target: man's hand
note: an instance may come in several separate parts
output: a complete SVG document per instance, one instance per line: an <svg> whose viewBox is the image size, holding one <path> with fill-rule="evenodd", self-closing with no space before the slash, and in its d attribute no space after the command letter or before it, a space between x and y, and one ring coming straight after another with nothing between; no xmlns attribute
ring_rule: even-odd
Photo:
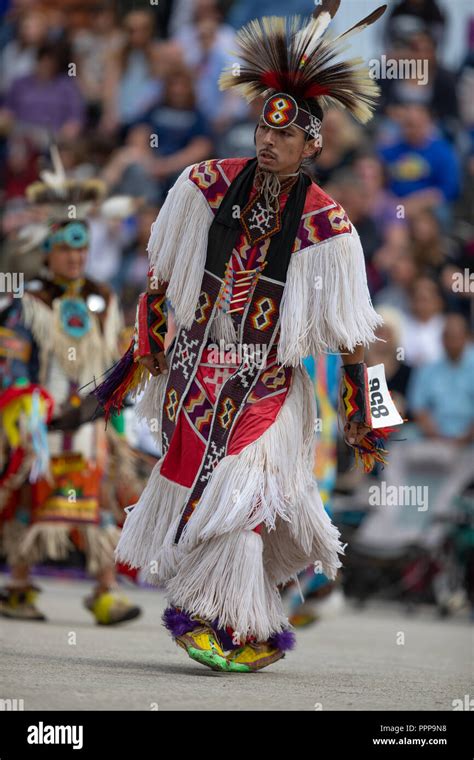
<svg viewBox="0 0 474 760"><path fill-rule="evenodd" d="M147 355L139 358L139 363L146 367L153 376L158 376L161 374L168 374L168 367L165 355L165 352L160 352Z"/></svg>
<svg viewBox="0 0 474 760"><path fill-rule="evenodd" d="M362 423L354 422L347 422L344 427L344 431L346 436L347 442L350 444L359 444L363 437L372 429L366 425Z"/></svg>

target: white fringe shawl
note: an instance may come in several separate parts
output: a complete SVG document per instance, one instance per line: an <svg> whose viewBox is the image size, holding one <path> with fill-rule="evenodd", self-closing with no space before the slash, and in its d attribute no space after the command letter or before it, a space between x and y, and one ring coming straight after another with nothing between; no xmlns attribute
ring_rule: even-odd
<svg viewBox="0 0 474 760"><path fill-rule="evenodd" d="M162 443L161 439L162 433L162 410L168 375L161 374L157 376L150 375L144 389L143 394L139 397L134 410L138 419L146 421L153 439L158 445L161 450Z"/></svg>
<svg viewBox="0 0 474 760"><path fill-rule="evenodd" d="M155 276L169 283L167 290L167 297L173 306L177 325L189 329L193 322L205 265L208 241L208 232L214 218L213 213L202 192L189 177L195 163L185 168L169 192L152 228L148 245L149 265ZM215 314L209 333L209 339L217 343L222 340L228 343L237 343L237 329L230 315L219 310Z"/></svg>
<svg viewBox="0 0 474 760"><path fill-rule="evenodd" d="M364 254L357 231L353 228L351 233L337 235L330 239L303 249L292 254L280 310L281 332L278 348L278 362L288 366L298 366L306 356L348 349L352 351L359 344L367 346L376 340L374 330L384 322L373 308L367 284ZM205 264L209 229L213 220L213 214L202 192L189 178L192 165L184 169L171 189L153 226L148 246L150 268L158 278L169 282L167 295L174 308L177 325L189 329L193 321ZM235 328L229 315L217 312L209 336L212 341L236 342Z"/></svg>
<svg viewBox="0 0 474 760"><path fill-rule="evenodd" d="M193 322L206 260L208 233L214 217L210 206L199 188L188 177L195 163L184 169L169 192L153 226L147 248L150 268L158 279L168 282L167 295L174 309L177 324L181 327L190 328Z"/></svg>
<svg viewBox="0 0 474 760"><path fill-rule="evenodd" d="M383 318L374 311L368 289L364 256L358 232L354 228L351 233L343 234L293 253L288 270L280 311L281 331L278 347L278 362L295 367L307 356L330 352L339 352L343 347L351 351L359 344L367 346L376 340L374 329L383 323Z"/></svg>

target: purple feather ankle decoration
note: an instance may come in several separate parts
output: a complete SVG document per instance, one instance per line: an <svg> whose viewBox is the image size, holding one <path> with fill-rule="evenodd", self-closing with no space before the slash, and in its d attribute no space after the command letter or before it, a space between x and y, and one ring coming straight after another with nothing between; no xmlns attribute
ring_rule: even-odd
<svg viewBox="0 0 474 760"><path fill-rule="evenodd" d="M268 640L271 645L277 648L282 651L288 651L293 649L296 645L296 638L294 633L288 629L279 632L272 635Z"/></svg>
<svg viewBox="0 0 474 760"><path fill-rule="evenodd" d="M162 620L165 627L171 632L174 637L181 635L189 631L193 630L200 625L200 622L192 619L187 613L174 607L167 607L162 616Z"/></svg>

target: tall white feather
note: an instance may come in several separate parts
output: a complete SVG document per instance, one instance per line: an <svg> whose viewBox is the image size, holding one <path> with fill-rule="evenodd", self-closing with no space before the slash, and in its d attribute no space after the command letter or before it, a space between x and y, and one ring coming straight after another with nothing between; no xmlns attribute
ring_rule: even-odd
<svg viewBox="0 0 474 760"><path fill-rule="evenodd" d="M53 165L53 171L43 170L45 171L40 172L40 178L50 187L55 190L58 194L63 195L65 194L65 190L64 186L66 179L66 173L57 147L54 143L50 149L51 160Z"/></svg>

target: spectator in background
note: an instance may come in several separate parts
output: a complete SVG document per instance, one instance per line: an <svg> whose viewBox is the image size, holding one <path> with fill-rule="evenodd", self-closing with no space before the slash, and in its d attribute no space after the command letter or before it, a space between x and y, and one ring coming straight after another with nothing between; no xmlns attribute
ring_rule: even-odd
<svg viewBox="0 0 474 760"><path fill-rule="evenodd" d="M2 183L4 189L3 194L3 203L7 203L16 199L23 199L26 189L30 184L38 179L38 152L30 140L25 136L17 136L8 141L7 147L4 177Z"/></svg>
<svg viewBox="0 0 474 760"><path fill-rule="evenodd" d="M161 91L161 83L154 77L153 68L158 44L154 39L154 31L155 17L151 9L131 10L125 17L123 23L125 37L117 54L110 59L105 73L104 89L103 112L99 127L107 133L112 133L122 126L128 126L139 118L159 95Z"/></svg>
<svg viewBox="0 0 474 760"><path fill-rule="evenodd" d="M33 11L37 0L7 0L7 7L3 16L1 16L0 35L0 50L3 50L7 44L18 36L18 30L21 19L30 12Z"/></svg>
<svg viewBox="0 0 474 760"><path fill-rule="evenodd" d="M48 32L47 17L40 11L31 11L20 20L17 36L8 43L2 51L0 57L0 94L4 95L10 88L16 79L33 73L35 66L39 47L46 42Z"/></svg>
<svg viewBox="0 0 474 760"><path fill-rule="evenodd" d="M127 219L109 219L102 215L91 213L89 220L90 245L85 275L100 282L112 283L120 270L123 254L132 239L134 232L132 227Z"/></svg>
<svg viewBox="0 0 474 760"><path fill-rule="evenodd" d="M147 203L158 203L163 194L160 185L153 176L153 162L156 154L150 144L150 130L147 124L136 126L130 130L125 140L125 145L115 151L101 173L101 177L108 185L112 194L127 195L144 198Z"/></svg>
<svg viewBox="0 0 474 760"><path fill-rule="evenodd" d="M224 92L219 89L218 80L222 69L235 62L232 52L236 33L232 27L222 22L222 15L215 0L194 0L193 21L178 31L175 37L183 49L185 64L196 73L196 94L201 108L211 122L214 132L223 133L239 118L245 115L248 111L247 105L243 99L228 91Z"/></svg>
<svg viewBox="0 0 474 760"><path fill-rule="evenodd" d="M416 367L440 360L443 353L442 336L445 322L445 318L443 313L444 305L438 284L429 277L421 276L414 282L411 294L411 310L409 315L405 317L402 332L401 344L405 350L405 358L408 363Z"/></svg>
<svg viewBox="0 0 474 760"><path fill-rule="evenodd" d="M467 32L467 45L468 49L465 57L460 67L458 83L458 91L460 106L460 114L462 122L468 132L469 145L471 150L474 150L474 15L469 21Z"/></svg>
<svg viewBox="0 0 474 760"><path fill-rule="evenodd" d="M411 245L416 264L421 273L436 277L440 276L444 265L448 259L454 260L455 254L452 244L444 234L439 220L431 209L422 209L416 216L409 220L409 225L411 240Z"/></svg>
<svg viewBox="0 0 474 760"><path fill-rule="evenodd" d="M201 56L195 65L189 65L196 72L196 92L201 109L206 113L212 126L214 133L223 133L238 118L248 112L248 106L245 100L230 91L221 92L218 84L219 76L223 69L235 63L230 53L232 47L221 47L217 44L218 22L214 19L208 18L197 23L196 30L201 49Z"/></svg>
<svg viewBox="0 0 474 760"><path fill-rule="evenodd" d="M216 0L191 0L192 14L188 22L179 26L173 37L182 47L185 54L186 64L191 67L197 66L202 59L204 51L202 41L199 34L199 26L202 22L213 21L217 28L214 36L213 47L230 57L235 38L235 31L233 27L223 21L222 12Z"/></svg>
<svg viewBox="0 0 474 760"><path fill-rule="evenodd" d="M151 227L157 217L159 210L158 206L145 205L139 210L136 222L136 234L124 251L119 270L113 283L120 297L126 325L135 325L136 305L140 294L143 290L143 284L146 280L147 274L149 269L147 248Z"/></svg>
<svg viewBox="0 0 474 760"><path fill-rule="evenodd" d="M460 315L449 314L446 319L442 337L445 355L436 362L422 367L414 373L413 381L410 385L409 392L410 406L422 434L429 439L447 440L463 445L474 443L474 386L472 380L474 367L472 356L468 351L469 341L469 330L465 319Z"/></svg>
<svg viewBox="0 0 474 760"><path fill-rule="evenodd" d="M91 150L91 142L84 135L80 139L70 140L63 139L56 142L64 169L69 178L81 180L95 178L97 175L97 167L94 156Z"/></svg>
<svg viewBox="0 0 474 760"><path fill-rule="evenodd" d="M386 240L404 238L403 231L400 236L400 230L406 226L404 215L401 211L399 199L387 188L388 178L383 161L374 153L359 153L353 163L353 169L361 183L366 201L368 212L377 227L379 232Z"/></svg>
<svg viewBox="0 0 474 760"><path fill-rule="evenodd" d="M396 309L405 315L409 315L411 310L411 296L410 292L417 275L417 268L412 254L407 244L399 249L396 256L392 257L385 268L387 281L387 285L376 293L374 301L377 310L381 307L391 307Z"/></svg>
<svg viewBox="0 0 474 760"><path fill-rule="evenodd" d="M174 40L163 40L158 43L156 47L156 54L154 57L154 64L153 69L155 76L160 82L169 76L177 69L179 69L186 65L183 47L179 41ZM162 94L162 85L159 93Z"/></svg>
<svg viewBox="0 0 474 760"><path fill-rule="evenodd" d="M353 164L353 169L358 179L368 214L374 225L380 238L380 244L373 253L371 263L374 287L373 292L377 292L388 283L388 274L393 262L408 244L408 236L403 207L400 207L400 201L387 188L387 178L385 168L379 156L369 152L361 152L356 157Z"/></svg>
<svg viewBox="0 0 474 760"><path fill-rule="evenodd" d="M49 143L50 137L75 139L80 133L84 122L85 112L84 102L74 76L67 76L67 66L71 59L68 48L60 44L47 43L40 48L34 73L16 80L10 88L5 99L5 105L0 114L0 123L7 132L14 128L27 129L29 135L33 134L30 127L36 128L35 139Z"/></svg>
<svg viewBox="0 0 474 760"><path fill-rule="evenodd" d="M407 29L412 29L414 25L410 22L417 21L425 26L430 32L438 44L443 37L446 25L446 17L444 13L441 9L437 0L399 0L396 6L391 9L389 18L387 24L386 33L389 41L396 39L401 35L405 35Z"/></svg>
<svg viewBox="0 0 474 760"><path fill-rule="evenodd" d="M462 197L456 207L456 215L453 232L460 247L460 251L456 263L460 270L468 275L474 273L474 146L472 152L465 160L465 173ZM464 314L470 316L472 328L474 329L474 302L472 290L464 289L456 293L458 301ZM452 286L454 272L451 272L451 288Z"/></svg>
<svg viewBox="0 0 474 760"><path fill-rule="evenodd" d="M211 157L213 148L212 135L209 123L196 104L195 84L193 74L188 68L184 66L169 73L164 81L163 98L143 116L141 122L148 124L151 136L156 138L158 145L154 147L155 157L151 165L151 171L156 180L161 181L162 193L165 194L172 185L180 172L187 166Z"/></svg>
<svg viewBox="0 0 474 760"><path fill-rule="evenodd" d="M430 209L424 209L410 221L411 248L418 271L436 279L441 289L443 297L449 311L456 312L460 311L468 315L468 294L457 292L453 287L453 277L463 272L461 251L453 239L445 234L438 218Z"/></svg>
<svg viewBox="0 0 474 760"><path fill-rule="evenodd" d="M460 95L462 120L466 130L465 139L467 147L463 168L463 188L461 197L456 205L455 214L454 232L461 248L458 263L462 270L474 271L474 16L469 20L468 35L468 51L462 65L459 89ZM466 316L471 308L471 323L474 329L474 310L472 304L472 293L460 293L459 297L463 304Z"/></svg>
<svg viewBox="0 0 474 760"><path fill-rule="evenodd" d="M421 274L425 274L437 280L441 288L445 302L450 311L459 311L462 307L459 296L453 289L453 274L461 271L458 262L458 250L453 241L445 234L438 219L431 209L423 209L410 222L411 247L417 268Z"/></svg>
<svg viewBox="0 0 474 760"><path fill-rule="evenodd" d="M454 137L458 125L459 111L457 96L457 78L455 74L442 66L437 60L436 45L432 36L427 29L422 26L414 31L407 38L393 53L394 57L410 61L412 68L407 71L413 72L413 77L383 78L379 81L382 93L380 105L381 109L411 103L423 105L430 109L434 117L450 137ZM417 79L421 68L421 79Z"/></svg>
<svg viewBox="0 0 474 760"><path fill-rule="evenodd" d="M389 173L390 188L397 197L402 198L408 216L413 216L424 208L432 208L443 215L445 222L449 215L449 204L458 198L460 191L460 172L458 159L452 146L437 133L428 108L418 104L407 104L403 110L401 120L401 136L392 145L381 148L380 153Z"/></svg>
<svg viewBox="0 0 474 760"><path fill-rule="evenodd" d="M88 27L80 28L72 34L71 42L74 54L74 60L78 60L79 77L81 89L89 109L90 120L95 125L101 113L105 84L105 74L107 70L108 62L116 58L124 40L124 35L117 23L117 18L112 6L106 3L96 6L90 13L90 21Z"/></svg>
<svg viewBox="0 0 474 760"><path fill-rule="evenodd" d="M350 168L340 170L333 175L332 179L325 188L329 195L343 206L360 237L361 242L365 257L369 290L372 296L383 285L383 281L378 271L374 265L374 257L383 242L383 238L378 229L377 225L371 216L368 201L365 195L362 182L359 178Z"/></svg>
<svg viewBox="0 0 474 760"><path fill-rule="evenodd" d="M408 411L407 392L412 369L403 359L403 347L401 343L401 338L403 315L395 309L390 307L383 307L376 309L384 320L384 324L377 328L375 335L380 339L371 344L368 352L367 363L370 367L380 363L384 364L387 385L396 406L402 417L407 417Z"/></svg>
<svg viewBox="0 0 474 760"><path fill-rule="evenodd" d="M340 169L351 165L357 152L365 147L364 142L364 134L361 128L345 111L335 108L326 110L321 130L322 142L322 151L315 162L309 167L309 172L320 186L325 186L331 178L334 172Z"/></svg>
<svg viewBox="0 0 474 760"><path fill-rule="evenodd" d="M216 139L216 149L215 153L216 157L226 157L230 156L239 157L251 157L255 155L255 125L262 111L264 100L263 98L255 98L248 106L248 110L247 114L235 120L224 133L218 135Z"/></svg>

